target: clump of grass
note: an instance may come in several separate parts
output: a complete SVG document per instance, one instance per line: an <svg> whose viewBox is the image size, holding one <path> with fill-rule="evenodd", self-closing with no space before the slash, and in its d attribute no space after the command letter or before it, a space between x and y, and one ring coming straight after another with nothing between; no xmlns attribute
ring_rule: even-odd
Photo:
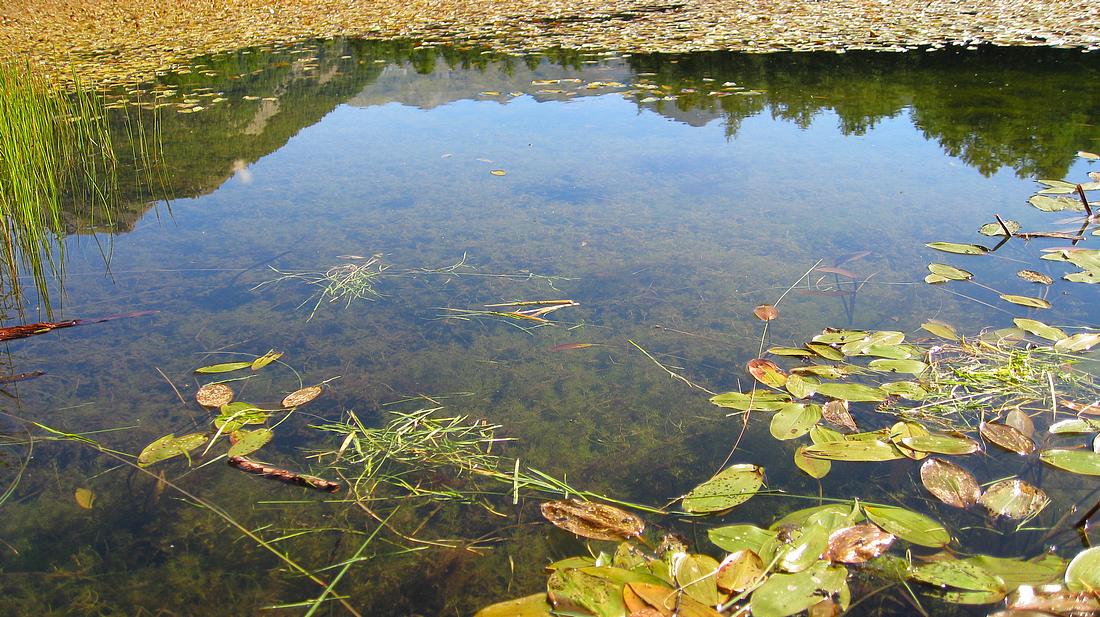
<svg viewBox="0 0 1100 617"><path fill-rule="evenodd" d="M63 268L63 256L60 238L64 232L62 205L66 199L81 199L89 192L94 201L106 201L116 162L102 101L77 83L73 92L64 92L32 70L30 65L0 64L0 219L3 225L0 241L2 276L10 293L19 296L19 273L26 272L32 279L48 312L47 276L61 277Z"/></svg>
<svg viewBox="0 0 1100 617"><path fill-rule="evenodd" d="M342 302L347 309L356 300L373 300L381 296L376 287L378 279L387 268L379 255L374 255L360 263L352 262L335 265L323 271L284 271L272 268L279 276L274 279L263 282L251 289L256 290L286 281L297 280L320 289L305 299L297 308L314 302L307 321L312 319L323 303Z"/></svg>

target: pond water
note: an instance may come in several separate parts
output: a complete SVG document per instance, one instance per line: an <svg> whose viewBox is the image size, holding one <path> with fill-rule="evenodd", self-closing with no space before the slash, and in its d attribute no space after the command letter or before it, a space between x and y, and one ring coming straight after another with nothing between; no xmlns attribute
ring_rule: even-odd
<svg viewBox="0 0 1100 617"><path fill-rule="evenodd" d="M976 242L976 230L996 214L1047 230L1053 217L1027 205L1039 178L1082 178L1099 167L1075 154L1100 149L1100 64L1072 50L988 49L889 54L638 55L561 52L519 58L408 42L327 41L206 57L114 99L132 102L159 140L158 188L168 200L149 200L134 177L121 179L127 205L111 224L91 228L74 212L63 281L51 297L55 320L147 311L155 314L68 329L6 344L9 372L45 371L41 378L5 386L4 411L135 454L160 435L206 430L211 416L193 402L200 366L285 351L282 361L233 386L241 399L272 406L297 387L328 381L322 396L282 422L262 459L297 470L319 469L309 451L338 449L339 440L310 426L341 421L347 409L377 427L397 412L444 406L440 413L500 425L498 454L592 491L658 506L681 495L719 469L742 427L702 391L672 377L655 362L714 392L736 390L746 378L744 363L759 354L762 323L751 312L794 285L769 328L767 345L797 345L829 325L917 332L932 317L966 332L1007 325L1030 310L1001 301L997 294L1046 295L1054 306L1037 318L1065 326L1096 324L1096 290L1058 280L1047 291L1014 276L1023 267L1043 270L1038 251L1066 240L1010 244L989 259L969 261L925 248L932 241ZM242 615L316 596L317 589L200 505L87 445L39 441L19 478L27 440L15 423L5 427L3 486L16 485L0 516L0 604L8 615ZM533 502L486 496L500 517L473 506L412 502L396 520L404 533L429 538L478 538L481 551L434 547L391 536L370 547L375 558L351 568L338 588L366 615L467 615L487 603L539 590L548 561L583 551L570 536L540 521ZM217 459L225 447L151 467L314 568L348 559L377 522L335 497L242 474ZM814 496L820 487L790 464L794 445L770 439L765 424L751 425L733 460L766 466L770 485ZM912 469L840 467L822 481L822 493L843 498L912 491ZM383 267L366 298L332 301L302 279L376 256ZM565 299L578 303L548 314L549 323L472 313L501 302ZM931 260L958 264L985 284L925 285ZM802 503L759 498L732 517L765 523ZM804 273L817 263L850 270L864 283L855 294L835 294L838 275ZM73 502L79 486L98 496L90 511ZM878 604L874 610L905 613L905 604ZM20 323L17 307L9 305L6 324ZM38 302L24 302L32 322Z"/></svg>

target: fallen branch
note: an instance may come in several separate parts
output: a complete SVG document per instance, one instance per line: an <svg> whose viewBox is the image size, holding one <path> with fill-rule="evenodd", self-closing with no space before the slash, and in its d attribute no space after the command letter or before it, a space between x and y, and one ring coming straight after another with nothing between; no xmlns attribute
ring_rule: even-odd
<svg viewBox="0 0 1100 617"><path fill-rule="evenodd" d="M340 492L341 487L339 483L308 475L298 473L284 469L260 464L241 456L227 458L229 465L246 473L252 474L290 484L330 493Z"/></svg>
<svg viewBox="0 0 1100 617"><path fill-rule="evenodd" d="M0 341L19 339L49 332L56 329L104 322L119 319L136 317L154 314L159 311L136 311L127 313L112 315L100 318L88 319L76 319L58 322L41 322L0 328Z"/></svg>

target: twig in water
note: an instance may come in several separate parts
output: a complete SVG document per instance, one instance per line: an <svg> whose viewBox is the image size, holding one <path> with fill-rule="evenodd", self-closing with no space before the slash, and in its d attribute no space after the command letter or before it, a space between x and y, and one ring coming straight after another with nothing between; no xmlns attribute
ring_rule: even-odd
<svg viewBox="0 0 1100 617"><path fill-rule="evenodd" d="M689 380L683 376L673 371L668 368L633 340L628 340L628 342L640 351L671 377L684 383L690 387L700 390L715 397L716 393L708 389Z"/></svg>
<svg viewBox="0 0 1100 617"><path fill-rule="evenodd" d="M1093 216L1091 208L1082 185L1078 184L1076 186L1076 190L1085 209L1087 215L1090 220Z"/></svg>
<svg viewBox="0 0 1100 617"><path fill-rule="evenodd" d="M181 402L181 403L186 404L186 401L180 392L173 383L162 370L155 366L155 369L170 386L173 390Z"/></svg>

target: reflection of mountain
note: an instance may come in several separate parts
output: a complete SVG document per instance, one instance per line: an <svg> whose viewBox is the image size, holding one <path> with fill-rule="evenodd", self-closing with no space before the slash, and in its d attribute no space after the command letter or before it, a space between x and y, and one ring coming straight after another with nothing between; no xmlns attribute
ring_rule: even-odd
<svg viewBox="0 0 1100 617"><path fill-rule="evenodd" d="M1076 149L1097 146L1100 130L1089 121L1100 102L1100 68L1089 55L1055 49L996 49L897 54L851 53L845 55L798 53L760 55L717 52L683 55L637 55L596 60L574 51L518 58L444 46L422 47L403 41L326 41L294 48L246 50L197 59L189 68L162 76L145 91L175 91L160 112L140 111L144 126L157 124L168 198L191 197L211 192L242 168L283 146L299 130L317 122L341 102L364 107L395 102L427 109L459 100L508 100L519 91L543 102L622 91L642 107L695 127L722 118L731 137L745 118L764 113L805 126L826 110L837 114L842 133L862 134L882 119L907 114L915 126L953 155L986 174L1011 166L1019 175L1063 176ZM152 200L132 173L118 180L126 205L112 230L128 230L144 213ZM128 128L123 119L115 119L120 144ZM189 104L204 107L199 113L174 113ZM87 214L74 213L70 220L87 220Z"/></svg>

